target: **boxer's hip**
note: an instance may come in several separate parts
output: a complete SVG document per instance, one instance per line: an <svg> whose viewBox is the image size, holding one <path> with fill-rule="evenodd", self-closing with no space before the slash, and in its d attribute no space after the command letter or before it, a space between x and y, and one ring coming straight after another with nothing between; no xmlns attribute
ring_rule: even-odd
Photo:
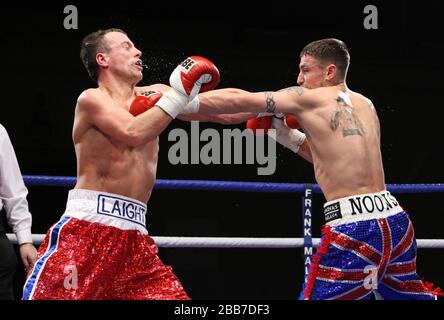
<svg viewBox="0 0 444 320"><path fill-rule="evenodd" d="M334 226L349 223L374 219L385 218L404 211L395 197L391 195L389 191L384 190L379 192L366 194L355 195L330 201L324 204L324 213L326 225Z"/></svg>
<svg viewBox="0 0 444 320"><path fill-rule="evenodd" d="M111 193L82 189L73 189L69 191L67 205L63 217L71 217L94 223L99 223L104 225L116 227L123 230L138 230L143 234L147 234L146 221L146 216L147 208L146 204L137 200L120 195Z"/></svg>

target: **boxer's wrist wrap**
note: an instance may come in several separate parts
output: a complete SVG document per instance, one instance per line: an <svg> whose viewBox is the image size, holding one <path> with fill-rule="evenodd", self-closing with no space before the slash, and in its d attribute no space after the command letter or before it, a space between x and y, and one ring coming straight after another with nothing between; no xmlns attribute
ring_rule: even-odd
<svg viewBox="0 0 444 320"><path fill-rule="evenodd" d="M189 102L184 108L182 112L182 114L188 114L197 113L199 110L200 102L198 96L197 96Z"/></svg>
<svg viewBox="0 0 444 320"><path fill-rule="evenodd" d="M165 93L159 101L154 104L162 109L174 119L179 114L183 111L185 106L188 102L188 97L184 95L178 91L172 88L167 92Z"/></svg>
<svg viewBox="0 0 444 320"><path fill-rule="evenodd" d="M300 147L304 142L306 138L306 135L300 131L296 129L290 129L283 124L282 120L279 120L275 118L272 121L272 128L276 129L276 141L282 145L296 153L298 152Z"/></svg>

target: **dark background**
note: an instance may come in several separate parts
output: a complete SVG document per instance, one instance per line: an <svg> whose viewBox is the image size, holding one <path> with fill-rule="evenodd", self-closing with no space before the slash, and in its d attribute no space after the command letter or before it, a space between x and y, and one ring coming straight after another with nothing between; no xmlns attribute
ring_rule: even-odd
<svg viewBox="0 0 444 320"><path fill-rule="evenodd" d="M268 2L196 2L174 3L126 2L120 4L67 2L58 4L15 4L1 10L3 64L1 70L3 89L0 121L7 129L14 145L23 174L75 176L76 168L71 132L76 98L84 89L95 86L88 76L78 56L82 38L90 32L111 27L123 28L143 54L143 61L151 67L140 84L166 83L173 68L188 55L200 55L210 58L221 71L221 87L237 87L252 91L275 90L294 85L298 70L299 52L308 42L327 37L341 38L349 45L351 64L347 83L351 89L372 98L381 120L383 158L387 183L443 183L442 121L440 116L443 105L442 56L444 51L442 5L431 1L422 1L413 5L391 2L335 2L330 4L311 1L302 3ZM153 236L287 237L302 237L300 195L290 194L155 190L148 206L148 229ZM172 267L193 299L297 299L303 279L302 249L160 249L160 257ZM273 176L257 176L257 165L169 165L167 131L179 127L189 130L189 124L176 119L161 137L157 178L165 179L195 179L315 183L312 166L285 149L278 147L277 169ZM395 195L413 219L417 238L443 238L443 209L439 204L442 194ZM33 216L33 233L44 233L64 210L68 188L31 186L28 198ZM418 272L427 280L444 287L443 271L444 249L420 249L418 253ZM79 29L65 30L63 8L70 3L76 5L79 13ZM366 30L363 26L365 4L377 5L379 30ZM320 195L314 195L313 235L319 238L322 221L321 209L324 198ZM245 127L201 123L201 128L241 128ZM21 294L23 275L20 271L17 277L17 297Z"/></svg>

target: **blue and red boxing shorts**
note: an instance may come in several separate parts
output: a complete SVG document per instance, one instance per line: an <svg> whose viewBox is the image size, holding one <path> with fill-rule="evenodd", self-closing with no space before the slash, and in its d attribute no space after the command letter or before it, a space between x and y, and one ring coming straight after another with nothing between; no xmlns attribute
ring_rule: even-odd
<svg viewBox="0 0 444 320"><path fill-rule="evenodd" d="M140 201L115 194L87 190L73 189L69 193L66 209L60 220L51 227L38 251L37 261L29 272L23 289L23 299L61 299L65 300L80 299L113 299L132 300L153 299L158 300L189 299L179 280L174 274L171 267L163 264L157 255L158 249L153 240L148 234L145 224L146 205Z"/></svg>
<svg viewBox="0 0 444 320"><path fill-rule="evenodd" d="M436 300L439 288L432 290L431 286L421 280L416 271L417 246L412 223L408 215L401 207L395 198L387 190L376 193L357 195L328 202L324 205L324 211L326 223L323 229L320 247L313 257L308 277L300 298L308 300L342 300L371 299L373 294L378 299L411 300Z"/></svg>

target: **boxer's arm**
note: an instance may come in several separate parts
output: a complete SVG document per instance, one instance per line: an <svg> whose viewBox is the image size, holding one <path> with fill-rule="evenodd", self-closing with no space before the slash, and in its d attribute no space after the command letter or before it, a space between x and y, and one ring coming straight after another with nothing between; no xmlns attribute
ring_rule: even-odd
<svg viewBox="0 0 444 320"><path fill-rule="evenodd" d="M313 163L312 155L309 143L308 143L307 139L303 142L302 146L301 144L297 153L300 156L307 161L311 163Z"/></svg>
<svg viewBox="0 0 444 320"><path fill-rule="evenodd" d="M255 113L268 112L275 113L294 114L298 115L306 109L311 109L323 102L322 93L318 91L324 88L321 88L312 90L299 87L291 87L275 92L249 92L244 90L232 88L214 90L199 94L199 112L205 114L221 114L228 113L251 112Z"/></svg>
<svg viewBox="0 0 444 320"><path fill-rule="evenodd" d="M167 92L168 91L172 88L171 87L167 85L159 83L151 85L148 86L138 87L138 92L155 91Z"/></svg>
<svg viewBox="0 0 444 320"><path fill-rule="evenodd" d="M289 127L287 123L283 120L284 118L273 117L271 123L271 128L276 130L275 132L275 136L270 136L283 146L289 149L303 158L309 162L313 163L311 151L310 146L304 133L297 129L293 129ZM292 123L299 126L295 119Z"/></svg>
<svg viewBox="0 0 444 320"><path fill-rule="evenodd" d="M76 107L75 116L78 121L85 121L92 126L96 127L105 134L126 144L132 146L137 146L149 142L158 136L168 125L173 120L170 116L160 108L155 106L137 117L133 117L130 113L122 108L114 107L116 106L105 105L99 94L90 89L85 91L79 96Z"/></svg>
<svg viewBox="0 0 444 320"><path fill-rule="evenodd" d="M192 121L211 122L223 124L239 124L245 122L249 119L257 116L257 113L244 112L246 113L228 114L220 114L216 115L210 114L195 113L181 114L176 117L183 121ZM139 88L141 92L148 91L160 91L165 92L172 88L161 83L142 87Z"/></svg>
<svg viewBox="0 0 444 320"><path fill-rule="evenodd" d="M245 122L249 119L257 116L258 115L255 113L244 112L246 113L228 114L222 114L216 115L196 113L192 114L182 114L176 118L185 121L191 121L212 122L222 124L239 124Z"/></svg>

